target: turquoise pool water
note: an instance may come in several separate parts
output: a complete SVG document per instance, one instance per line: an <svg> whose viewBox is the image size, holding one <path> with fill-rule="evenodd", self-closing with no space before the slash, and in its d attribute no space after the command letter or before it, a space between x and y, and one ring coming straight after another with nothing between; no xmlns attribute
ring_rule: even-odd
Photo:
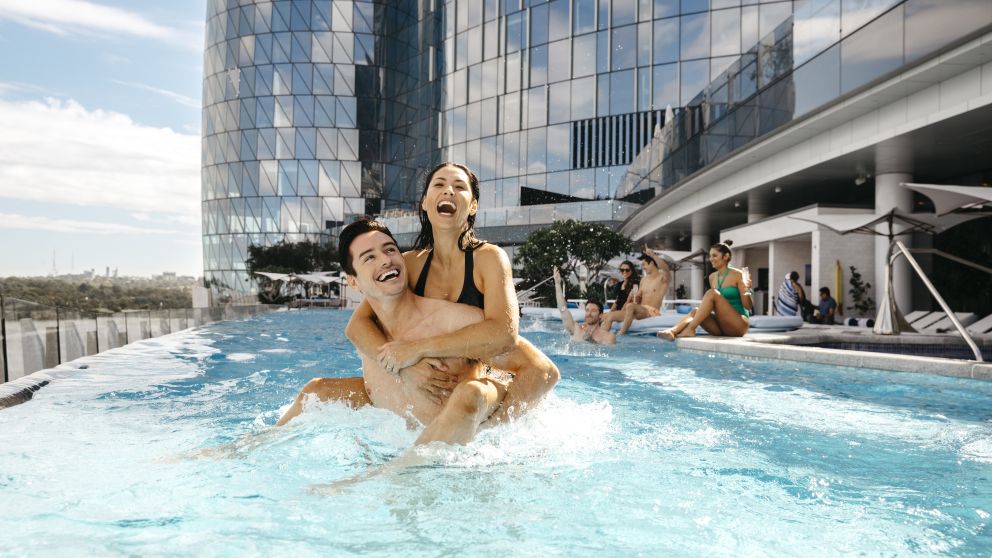
<svg viewBox="0 0 992 558"><path fill-rule="evenodd" d="M355 412L336 404L317 406L283 430L267 430L304 382L315 376L356 374L360 363L341 333L348 314L335 311L305 311L270 315L150 340L79 361L90 367L39 390L32 401L0 413L0 555L350 555L431 556L836 555L840 554L990 556L992 547L992 384L958 379L680 353L653 339L625 339L615 348L569 345L562 334L535 322L524 323L524 334L557 361L564 379L544 408L515 425L489 430L467 447L428 449L424 465L380 475L327 496L311 495L307 487L360 475L404 451L417 436L398 417L374 408ZM250 442L224 457L189 459L190 453L240 439Z"/></svg>

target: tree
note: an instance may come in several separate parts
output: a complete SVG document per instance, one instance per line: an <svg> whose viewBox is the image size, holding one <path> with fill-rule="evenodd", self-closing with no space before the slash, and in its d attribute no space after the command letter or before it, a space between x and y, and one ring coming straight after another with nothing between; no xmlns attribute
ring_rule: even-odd
<svg viewBox="0 0 992 558"><path fill-rule="evenodd" d="M633 250L629 239L602 224L583 223L570 219L556 222L549 227L539 229L531 233L523 244L517 249L514 262L522 266L523 289L537 284L551 275L552 266L558 266L567 284L579 282L578 268L584 265L590 278L595 277L606 268L610 259ZM549 281L537 289L538 296L547 304L554 305L554 287Z"/></svg>
<svg viewBox="0 0 992 558"><path fill-rule="evenodd" d="M246 267L250 277L259 284L259 300L264 303L281 303L286 301L287 297L281 293L281 289L276 287L276 283L262 276L256 276L254 272L293 273L306 273L316 271L339 271L337 249L330 243L324 245L311 241L292 243L284 240L270 246L249 246Z"/></svg>

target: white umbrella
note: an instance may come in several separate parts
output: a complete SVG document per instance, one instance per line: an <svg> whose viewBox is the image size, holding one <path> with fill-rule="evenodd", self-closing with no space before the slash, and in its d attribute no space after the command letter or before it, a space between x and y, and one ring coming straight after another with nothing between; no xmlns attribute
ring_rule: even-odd
<svg viewBox="0 0 992 558"><path fill-rule="evenodd" d="M899 183L903 186L918 192L932 199L937 215L944 215L960 209L975 206L979 206L992 203L992 188L973 186L943 185L908 183Z"/></svg>

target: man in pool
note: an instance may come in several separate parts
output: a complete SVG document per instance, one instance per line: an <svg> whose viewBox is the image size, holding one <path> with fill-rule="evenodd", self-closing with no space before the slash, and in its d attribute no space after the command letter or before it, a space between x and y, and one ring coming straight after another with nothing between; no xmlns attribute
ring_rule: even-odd
<svg viewBox="0 0 992 558"><path fill-rule="evenodd" d="M600 325L603 307L598 301L590 300L586 302L584 324L577 324L567 307L565 299L561 276L558 267L553 267L553 273L555 286L557 306L561 314L564 326L573 341L586 341L597 344L616 344L616 337L612 332L602 329Z"/></svg>
<svg viewBox="0 0 992 558"><path fill-rule="evenodd" d="M300 413L305 399L312 395L321 400L342 400L354 407L370 404L390 410L401 416L411 416L427 426L415 443L422 444L437 441L463 445L473 438L480 425L487 420L500 405L506 393L509 374L494 371L478 362L462 358L434 359L433 364L455 378L450 386L450 395L441 403L430 397L421 384L429 380L422 378L402 379L389 373L378 364L376 358L362 354L363 378L323 378L310 381L277 424L281 426ZM376 221L364 219L347 226L341 233L339 255L349 285L363 293L380 319L383 329L392 340L411 341L454 331L483 319L482 311L476 307L417 296L408 286L406 266L400 250L388 229ZM520 370L525 360L518 349L494 359L493 365L510 370Z"/></svg>
<svg viewBox="0 0 992 558"><path fill-rule="evenodd" d="M661 306L669 287L671 273L667 262L659 255L645 245L643 253L639 258L644 272L636 293L632 292L629 301L621 311L610 312L604 315L602 321L604 330L609 331L615 321L621 321L619 335L625 335L633 321L659 315Z"/></svg>

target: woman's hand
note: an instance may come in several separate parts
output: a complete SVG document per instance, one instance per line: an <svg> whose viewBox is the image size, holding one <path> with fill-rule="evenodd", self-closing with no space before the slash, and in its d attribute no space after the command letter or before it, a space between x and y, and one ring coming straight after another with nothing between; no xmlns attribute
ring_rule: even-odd
<svg viewBox="0 0 992 558"><path fill-rule="evenodd" d="M420 343L414 342L392 341L384 344L380 347L377 359L378 363L388 372L397 376L401 369L406 368L420 361L423 356L419 351Z"/></svg>
<svg viewBox="0 0 992 558"><path fill-rule="evenodd" d="M458 377L447 372L448 368L444 361L434 358L424 358L413 365L402 369L399 375L404 382L414 382L425 396L436 404L441 405L450 395L451 391L458 382Z"/></svg>

